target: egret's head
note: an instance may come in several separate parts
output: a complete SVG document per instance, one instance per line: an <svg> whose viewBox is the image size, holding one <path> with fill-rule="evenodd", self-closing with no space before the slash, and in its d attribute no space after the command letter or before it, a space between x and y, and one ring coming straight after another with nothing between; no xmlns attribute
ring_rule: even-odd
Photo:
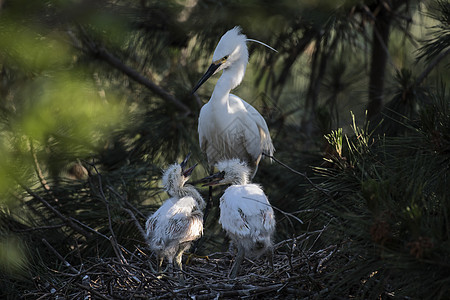
<svg viewBox="0 0 450 300"><path fill-rule="evenodd" d="M246 43L247 37L241 33L241 29L238 25L232 29L226 32L221 38L213 54L212 63L219 66L214 73L215 73L230 66L236 61L240 60L244 60L245 64L248 62L248 51Z"/></svg>
<svg viewBox="0 0 450 300"><path fill-rule="evenodd" d="M192 92L193 93L210 77L218 72L231 66L236 62L239 62L242 70L242 77L248 62L248 51L246 43L247 37L241 33L241 28L237 26L226 32L221 38L214 52L213 56L212 63L206 72L202 77L194 88Z"/></svg>
<svg viewBox="0 0 450 300"><path fill-rule="evenodd" d="M223 160L216 164L216 166L219 172L210 176L204 178L203 180L209 183L204 184L207 186L217 185L234 184L242 185L240 184L247 184L249 180L250 170L246 163L241 161L238 159L231 159L229 160Z"/></svg>
<svg viewBox="0 0 450 300"><path fill-rule="evenodd" d="M179 188L183 187L185 183L189 178L197 164L191 167L186 169L187 160L190 158L190 153L184 160L181 164L174 163L176 164L171 165L165 170L163 174L162 181L165 190L172 196L174 195Z"/></svg>

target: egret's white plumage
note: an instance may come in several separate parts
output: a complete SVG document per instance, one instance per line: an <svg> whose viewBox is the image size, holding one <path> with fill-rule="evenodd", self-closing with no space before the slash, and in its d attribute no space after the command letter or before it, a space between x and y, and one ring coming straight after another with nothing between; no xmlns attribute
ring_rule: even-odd
<svg viewBox="0 0 450 300"><path fill-rule="evenodd" d="M271 260L272 242L272 238L275 228L275 222L274 213L266 195L258 184L249 183L249 176L250 170L246 164L238 159L232 159L219 162L216 166L221 173L209 177L220 178L209 184L233 184L225 190L223 195L220 199L220 215L219 222L238 250L235 264L231 273L231 277L235 277L244 256L259 256L264 253L268 253Z"/></svg>
<svg viewBox="0 0 450 300"><path fill-rule="evenodd" d="M200 237L203 231L203 210L205 206L205 202L199 193L192 185L184 185L195 166L185 171L183 169L185 161L181 164L173 164L164 172L162 180L165 189L171 198L167 199L159 209L149 217L146 223L146 230L148 243L150 248L158 257L158 268L159 272L164 258L168 259L170 266L174 263L174 257L176 266L181 270L182 266L181 260L183 252L187 250L191 245L191 243Z"/></svg>
<svg viewBox="0 0 450 300"><path fill-rule="evenodd" d="M251 105L237 96L230 94L231 90L237 87L243 79L248 61L247 37L241 33L240 27L235 27L224 34L220 40L214 52L211 66L195 87L194 92L212 75L223 69L223 73L217 82L209 102L203 106L200 112L198 128L200 145L207 156L208 162L211 166L224 159L238 158L247 162L252 169L252 178L255 174L263 152L270 155L275 151L266 122L259 112Z"/></svg>

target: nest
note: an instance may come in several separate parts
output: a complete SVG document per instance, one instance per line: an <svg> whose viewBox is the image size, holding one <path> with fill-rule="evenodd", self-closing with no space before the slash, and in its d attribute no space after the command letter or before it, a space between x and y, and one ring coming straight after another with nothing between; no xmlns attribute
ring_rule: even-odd
<svg viewBox="0 0 450 300"><path fill-rule="evenodd" d="M132 253L122 247L115 257L105 258L95 258L84 260L82 265L73 266L58 255L59 259L63 260L64 266L62 270L54 271L50 281L45 282L41 279L35 279L36 290L22 296L26 299L153 299L220 299L301 298L318 297L327 290L323 274L326 270L330 260L338 252L338 247L334 245L317 251L308 250L300 246L310 235L304 234L295 238L282 241L274 246L274 267L272 271L264 257L254 260L246 258L242 264L239 275L233 280L228 276L234 261L234 255L229 252L218 252L202 257L186 252L183 258L184 285L180 284L178 274L167 272L159 275L154 272L155 258L142 248L136 247Z"/></svg>

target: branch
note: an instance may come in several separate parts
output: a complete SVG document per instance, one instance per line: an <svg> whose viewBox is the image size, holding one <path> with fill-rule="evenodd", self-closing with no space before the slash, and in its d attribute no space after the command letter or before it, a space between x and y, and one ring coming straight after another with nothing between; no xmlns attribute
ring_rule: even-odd
<svg viewBox="0 0 450 300"><path fill-rule="evenodd" d="M65 224L72 228L74 230L86 237L90 237L92 235L91 234L80 227L76 224L69 218L64 215L50 204L43 198L38 195L22 184L20 182L19 184L28 194L42 202L45 206L51 210L54 214L62 220L63 220Z"/></svg>
<svg viewBox="0 0 450 300"><path fill-rule="evenodd" d="M423 81L429 74L437 64L447 56L450 52L450 48L447 49L447 50L441 53L436 57L433 60L427 67L420 75L416 80L414 83L415 86L419 86Z"/></svg>
<svg viewBox="0 0 450 300"><path fill-rule="evenodd" d="M147 78L142 75L137 71L129 66L124 64L123 62L114 56L105 49L103 47L99 47L95 53L96 55L104 60L112 66L117 69L121 71L137 82L140 83L148 88L157 95L163 99L171 102L179 108L183 110L188 114L192 113L186 105L169 93L156 84L151 81Z"/></svg>
<svg viewBox="0 0 450 300"><path fill-rule="evenodd" d="M180 109L185 111L186 115L192 113L188 106L187 106L178 99L168 92L141 74L136 70L122 62L122 61L113 55L109 52L103 47L98 45L93 41L89 37L83 28L79 26L81 32L83 36L82 41L83 39L84 44L88 47L89 51L97 57L102 59L115 68L121 71L128 76L137 82L145 86L150 90L163 99L171 102Z"/></svg>
<svg viewBox="0 0 450 300"><path fill-rule="evenodd" d="M132 211L128 209L124 208L122 208L122 210L128 213L133 220L135 224L135 225L141 234L145 242L147 239L147 235L143 228Z"/></svg>
<svg viewBox="0 0 450 300"><path fill-rule="evenodd" d="M65 266L69 268L77 275L81 274L80 273L80 271L79 271L72 266L66 259L64 259L62 255L56 251L53 246L51 246L45 238L42 238L42 242L48 247L59 260L63 262Z"/></svg>

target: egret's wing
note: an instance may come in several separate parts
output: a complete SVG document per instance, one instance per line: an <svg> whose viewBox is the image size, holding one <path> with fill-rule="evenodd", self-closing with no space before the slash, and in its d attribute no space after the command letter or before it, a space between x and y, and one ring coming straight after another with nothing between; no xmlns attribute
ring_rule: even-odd
<svg viewBox="0 0 450 300"><path fill-rule="evenodd" d="M202 107L200 111L198 124L199 142L202 151L206 152L207 147L206 145L207 141L206 136L207 138L207 132L208 126L211 126L207 123L209 123L207 119L210 115L208 103Z"/></svg>
<svg viewBox="0 0 450 300"><path fill-rule="evenodd" d="M272 142L269 130L267 124L265 120L262 116L253 106L246 102L247 101L242 100L253 121L255 122L258 128L260 136L260 145L262 152L272 156L275 150L275 149Z"/></svg>
<svg viewBox="0 0 450 300"><path fill-rule="evenodd" d="M167 215L170 210L174 205L174 198L169 198L164 202L160 208L151 215L148 218L146 222L146 232L149 237L154 231L157 225L157 224L166 222L166 221L168 217Z"/></svg>
<svg viewBox="0 0 450 300"><path fill-rule="evenodd" d="M245 236L250 234L250 228L248 223L247 218L239 208L235 208L234 199L229 198L224 194L220 200L220 215L219 222L224 230L230 233L241 236Z"/></svg>
<svg viewBox="0 0 450 300"><path fill-rule="evenodd" d="M249 216L258 215L260 210L265 210L269 209L272 210L271 206L266 196L260 186L256 184L247 184L245 185L236 185L230 186L225 192L223 196L235 200L229 202L232 206L231 208L235 210L239 209L242 210L245 215Z"/></svg>
<svg viewBox="0 0 450 300"><path fill-rule="evenodd" d="M263 225L265 229L269 232L273 232L275 228L275 219L273 209L270 207L269 209L261 210L262 218Z"/></svg>
<svg viewBox="0 0 450 300"><path fill-rule="evenodd" d="M221 199L220 207L221 211L221 220L219 220L225 230L230 231L235 234L246 235L257 235L261 232L273 232L275 225L274 212L266 196L260 186L255 184L248 184L246 185L238 185L230 186L225 192Z"/></svg>
<svg viewBox="0 0 450 300"><path fill-rule="evenodd" d="M266 122L260 113L251 105L237 96L230 94L230 102L241 102L245 109L245 116L241 117L246 121L246 128L247 132L246 137L246 147L255 159L259 157L262 151L272 156L275 150L271 139L269 130ZM258 139L259 137L259 143L255 143L255 138Z"/></svg>
<svg viewBox="0 0 450 300"><path fill-rule="evenodd" d="M203 214L197 211L188 216L181 213L174 216L170 219L166 228L166 236L171 240L178 240L181 242L191 241L195 240L201 236L203 232Z"/></svg>
<svg viewBox="0 0 450 300"><path fill-rule="evenodd" d="M147 220L145 225L147 237L148 236L150 237L153 233L155 229L157 221L157 220L152 214Z"/></svg>

